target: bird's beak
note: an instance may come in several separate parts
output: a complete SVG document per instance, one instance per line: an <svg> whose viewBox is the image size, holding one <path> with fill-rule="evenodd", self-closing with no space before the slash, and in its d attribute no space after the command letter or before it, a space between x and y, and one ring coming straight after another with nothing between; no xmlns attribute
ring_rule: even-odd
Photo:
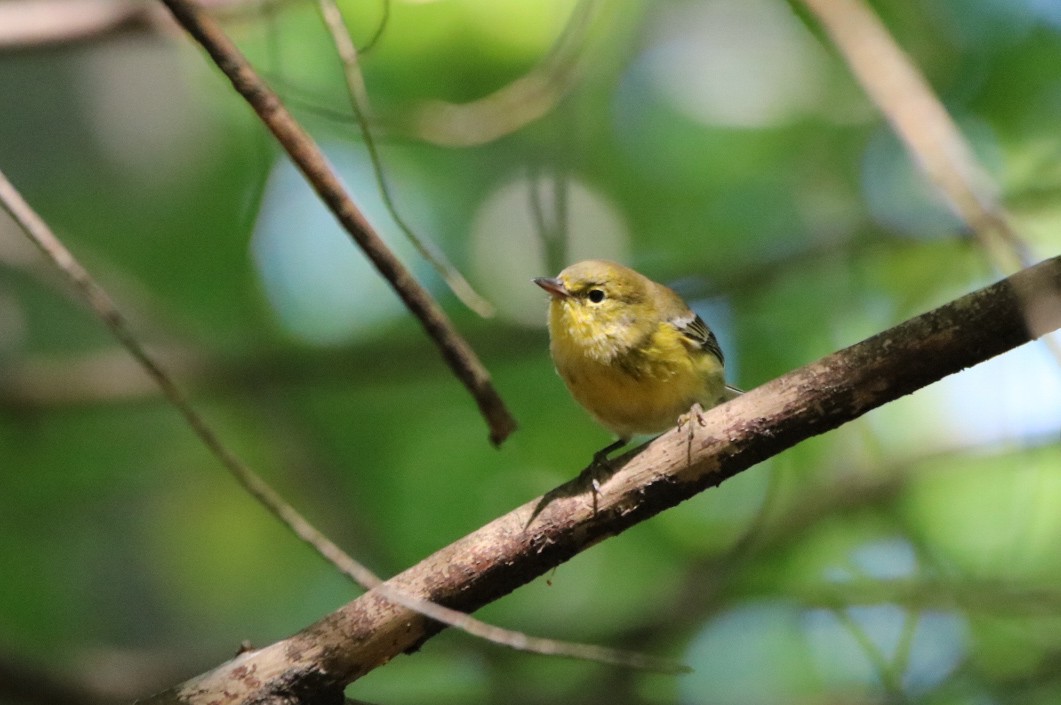
<svg viewBox="0 0 1061 705"><path fill-rule="evenodd" d="M532 281L547 292L555 299L570 298L571 294L559 278L554 278L540 277L532 280Z"/></svg>

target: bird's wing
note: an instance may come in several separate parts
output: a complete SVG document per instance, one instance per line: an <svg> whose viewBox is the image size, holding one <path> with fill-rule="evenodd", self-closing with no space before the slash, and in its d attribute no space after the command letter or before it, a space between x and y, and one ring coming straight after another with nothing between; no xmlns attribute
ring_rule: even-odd
<svg viewBox="0 0 1061 705"><path fill-rule="evenodd" d="M690 311L671 319L670 323L676 327L681 334L699 348L716 356L720 362L724 362L724 356L716 337L700 316Z"/></svg>

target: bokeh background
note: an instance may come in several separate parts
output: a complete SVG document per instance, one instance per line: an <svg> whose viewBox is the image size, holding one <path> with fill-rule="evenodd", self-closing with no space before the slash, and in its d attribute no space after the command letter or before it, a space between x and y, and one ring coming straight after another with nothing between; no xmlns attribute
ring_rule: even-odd
<svg viewBox="0 0 1061 705"><path fill-rule="evenodd" d="M455 300L390 220L350 108L339 61L313 2L226 7L226 28L310 128L375 226L436 295L485 362L521 429L496 450L475 407L407 312L327 214L231 88L190 41L149 10L116 27L72 40L10 40L23 0L0 3L0 167L112 295L225 440L340 544L381 574L392 574L574 475L609 438L570 399L548 360L544 294L528 281L586 256L615 258L677 288L719 333L733 382L748 389L1000 277L985 253L924 181L804 6L775 0L613 1L595 5L567 0L389 0L341 4L359 47L376 143L399 211L499 309L483 321ZM515 653L449 631L350 686L348 695L375 703L1058 703L1061 692L1061 365L1039 342L949 378L779 455L691 501L596 547L477 614L485 620L533 634L637 649L686 661L694 673L671 678ZM357 592L244 494L6 216L0 216L0 703L122 702L178 682L231 657L244 639L261 646L290 634L353 598ZM880 0L872 5L956 118L1037 259L1061 252L1061 3L1057 0ZM59 6L42 16L59 25L71 16Z"/></svg>

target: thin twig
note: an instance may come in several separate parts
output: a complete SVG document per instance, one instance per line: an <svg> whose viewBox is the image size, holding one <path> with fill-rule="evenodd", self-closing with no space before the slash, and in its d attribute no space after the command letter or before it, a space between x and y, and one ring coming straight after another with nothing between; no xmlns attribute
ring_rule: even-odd
<svg viewBox="0 0 1061 705"><path fill-rule="evenodd" d="M901 673L898 678L882 649L872 639L867 632L852 616L845 607L834 607L831 612L841 625L853 637L879 679L882 686L889 696L889 702L900 703L908 702L901 685Z"/></svg>
<svg viewBox="0 0 1061 705"><path fill-rule="evenodd" d="M366 42L364 46L359 50L360 55L364 55L373 50L383 35L389 23L391 15L391 4L392 0L382 0L381 4L382 8L382 15L374 33Z"/></svg>
<svg viewBox="0 0 1061 705"><path fill-rule="evenodd" d="M668 673L680 672L686 668L669 660L586 644L570 643L535 637L487 624L458 611L410 595L384 582L366 567L351 557L307 520L221 441L219 436L196 411L172 378L138 340L111 298L74 257L0 171L0 203L27 235L75 286L96 314L157 384L206 447L251 495L300 539L315 550L343 574L365 589L373 589L397 604L497 644L524 651L588 660Z"/></svg>
<svg viewBox="0 0 1061 705"><path fill-rule="evenodd" d="M474 397L490 429L490 440L498 446L517 426L492 384L489 375L471 348L454 329L450 321L427 292L416 281L408 270L386 246L354 203L319 148L283 105L278 97L261 79L229 38L207 14L189 0L162 0L177 20L194 39L199 42L241 95L245 98L276 138L327 206L423 326L452 370Z"/></svg>
<svg viewBox="0 0 1061 705"><path fill-rule="evenodd" d="M180 413L199 439L248 492L303 540L357 583L368 589L380 582L376 576L344 553L281 498L275 491L225 445L217 434L195 410L171 377L135 337L125 317L118 309L111 298L58 239L48 226L23 198L2 172L0 172L0 203L26 234L72 284L116 338L160 388L167 399Z"/></svg>
<svg viewBox="0 0 1061 705"><path fill-rule="evenodd" d="M567 252L569 241L569 224L568 194L570 187L570 182L562 170L558 170L551 176L542 175L539 169L535 166L529 170L527 181L528 208L535 227L535 232L545 253L546 271L560 271L567 263ZM546 204L542 192L552 183L552 197L549 201L550 213L546 214Z"/></svg>
<svg viewBox="0 0 1061 705"><path fill-rule="evenodd" d="M905 609L903 629L898 643L890 658L883 646L873 640L869 632L850 610L850 605L832 605L830 610L845 629L849 632L859 645L871 666L876 672L881 684L895 702L900 703L907 701L902 685L908 651L917 623L917 610ZM853 560L849 560L847 567L855 584L877 587L885 581L875 580Z"/></svg>
<svg viewBox="0 0 1061 705"><path fill-rule="evenodd" d="M325 0L319 0L318 4L322 17L331 37L343 67L344 74L354 113L363 134L367 141L368 133L366 115L371 109L363 76L360 67L357 49L352 40L348 28L336 3Z"/></svg>
<svg viewBox="0 0 1061 705"><path fill-rule="evenodd" d="M901 688L906 672L910 669L913 646L921 620L921 612L908 607L906 609L903 626L898 643L895 648L891 664L895 679Z"/></svg>
<svg viewBox="0 0 1061 705"><path fill-rule="evenodd" d="M135 337L126 319L109 296L60 241L4 175L0 171L0 203L33 242L58 268L82 295L90 307L160 388L167 399L180 413L199 439L233 476L241 486L297 536L353 581L367 589L379 586L383 581L347 554L305 519L256 473L228 448L216 433L196 411L172 378ZM393 590L383 589L384 594L393 593L394 601L416 610L424 601L406 597ZM449 623L459 621L442 614L431 614L437 619Z"/></svg>
<svg viewBox="0 0 1061 705"><path fill-rule="evenodd" d="M319 7L326 26L330 33L343 66L353 115L363 138L366 147L382 201L393 221L423 258L431 265L455 295L470 309L486 319L495 315L495 307L477 292L434 243L419 236L400 213L394 200L369 123L368 115L371 111L366 89L358 58L358 52L352 40L339 8L334 0L319 0Z"/></svg>

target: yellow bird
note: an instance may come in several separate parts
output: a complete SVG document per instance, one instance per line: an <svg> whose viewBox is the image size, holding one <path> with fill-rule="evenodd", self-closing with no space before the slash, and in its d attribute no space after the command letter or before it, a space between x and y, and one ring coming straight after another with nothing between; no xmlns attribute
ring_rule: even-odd
<svg viewBox="0 0 1061 705"><path fill-rule="evenodd" d="M556 369L574 398L600 423L620 438L594 455L595 463L603 463L610 452L625 445L634 434L657 434L688 418L740 394L740 390L726 384L724 376L724 356L712 331L674 291L622 265L602 260L587 260L567 267L555 278L540 277L532 281L551 295L549 314L550 350Z"/></svg>

